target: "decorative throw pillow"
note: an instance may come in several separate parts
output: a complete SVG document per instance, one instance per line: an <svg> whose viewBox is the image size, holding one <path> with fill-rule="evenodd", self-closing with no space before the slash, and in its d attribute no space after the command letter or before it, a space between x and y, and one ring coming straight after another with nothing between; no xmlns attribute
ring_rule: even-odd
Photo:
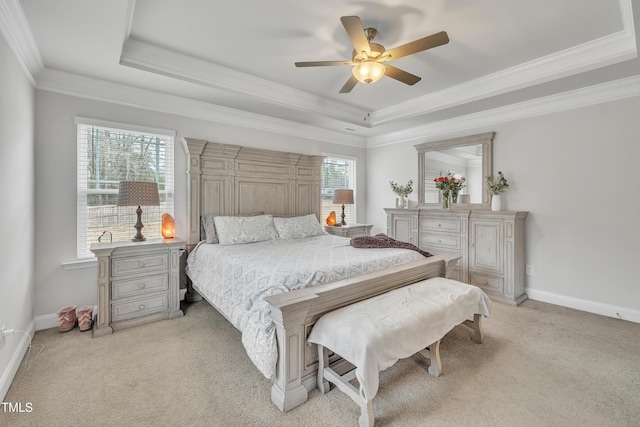
<svg viewBox="0 0 640 427"><path fill-rule="evenodd" d="M271 215L261 215L257 216L246 216L242 217L224 216L218 216L214 217L214 222L218 240L221 245L229 245L247 243L251 243L269 240L277 239L278 235L273 224L273 219Z"/></svg>
<svg viewBox="0 0 640 427"><path fill-rule="evenodd" d="M201 231L200 236L201 240L203 240L207 243L211 244L215 244L219 243L216 233L215 227L214 220L215 215L202 215L200 219L201 219Z"/></svg>
<svg viewBox="0 0 640 427"><path fill-rule="evenodd" d="M286 218L277 217L273 218L275 228L280 239L297 239L325 234L323 229L317 218L313 213L308 215Z"/></svg>

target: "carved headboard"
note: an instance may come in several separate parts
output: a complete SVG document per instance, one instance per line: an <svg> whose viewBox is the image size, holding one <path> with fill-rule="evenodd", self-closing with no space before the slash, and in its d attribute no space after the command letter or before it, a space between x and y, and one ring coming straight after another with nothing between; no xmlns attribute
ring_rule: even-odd
<svg viewBox="0 0 640 427"><path fill-rule="evenodd" d="M189 250L200 241L200 216L205 214L224 215L247 215L262 212L269 214L285 216L302 215L313 213L321 220L321 170L324 156L315 156L230 145L189 138L182 138L181 142L188 156L188 179L187 246Z"/></svg>

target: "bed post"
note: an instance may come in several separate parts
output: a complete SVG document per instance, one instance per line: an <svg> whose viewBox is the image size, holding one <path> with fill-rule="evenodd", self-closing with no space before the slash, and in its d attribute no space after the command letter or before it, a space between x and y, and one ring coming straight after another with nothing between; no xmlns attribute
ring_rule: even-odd
<svg viewBox="0 0 640 427"><path fill-rule="evenodd" d="M275 323L278 351L278 359L276 369L276 377L272 386L271 393L272 402L283 412L290 410L304 402L308 399L308 391L302 382L302 373L304 369L304 348L306 341L305 321L313 297L283 307L271 306L271 315Z"/></svg>
<svg viewBox="0 0 640 427"><path fill-rule="evenodd" d="M187 154L187 172L188 176L187 183L187 191L189 204L188 208L187 223L187 250L191 251L200 240L200 211L201 189L200 183L201 171L201 156L207 141L188 138L182 138L181 142ZM202 297L193 289L191 280L187 280L187 290L185 296L186 302L194 302L202 300Z"/></svg>

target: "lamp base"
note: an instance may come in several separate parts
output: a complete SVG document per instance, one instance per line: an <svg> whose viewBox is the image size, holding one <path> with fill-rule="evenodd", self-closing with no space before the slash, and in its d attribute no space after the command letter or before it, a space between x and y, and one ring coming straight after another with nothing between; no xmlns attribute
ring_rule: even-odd
<svg viewBox="0 0 640 427"><path fill-rule="evenodd" d="M340 226L345 226L347 225L345 221L345 206L343 203L342 207L341 222Z"/></svg>
<svg viewBox="0 0 640 427"><path fill-rule="evenodd" d="M144 226L142 223L141 218L142 210L140 206L139 205L136 211L137 217L137 221L134 227L137 231L135 235L132 240L132 242L137 242L146 241L146 239L143 235L141 231L141 230Z"/></svg>

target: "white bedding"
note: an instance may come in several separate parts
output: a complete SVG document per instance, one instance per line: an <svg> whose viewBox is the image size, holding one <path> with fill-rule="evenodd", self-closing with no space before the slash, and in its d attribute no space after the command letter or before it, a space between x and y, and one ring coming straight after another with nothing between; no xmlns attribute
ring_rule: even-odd
<svg viewBox="0 0 640 427"><path fill-rule="evenodd" d="M267 378L274 378L277 359L277 347L274 324L265 297L272 295L319 284L331 282L423 258L418 252L405 249L358 249L350 246L348 238L326 234L302 239L284 240L278 239L255 243L235 245L200 244L190 253L187 263L187 271L195 289L221 312L242 334L242 341L251 360Z"/></svg>

